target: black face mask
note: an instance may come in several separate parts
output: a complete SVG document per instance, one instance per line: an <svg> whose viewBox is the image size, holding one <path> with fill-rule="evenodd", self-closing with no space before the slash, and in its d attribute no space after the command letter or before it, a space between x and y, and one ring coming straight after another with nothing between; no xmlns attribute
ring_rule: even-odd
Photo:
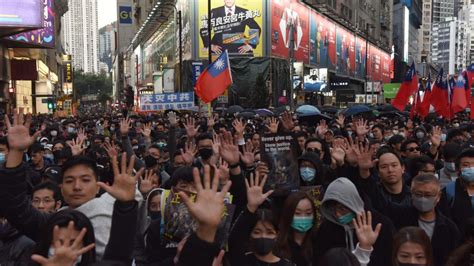
<svg viewBox="0 0 474 266"><path fill-rule="evenodd" d="M250 244L254 252L259 255L266 255L270 253L275 245L276 241L276 239L264 238L250 238Z"/></svg>
<svg viewBox="0 0 474 266"><path fill-rule="evenodd" d="M152 219L150 220L154 220L153 221L161 219L161 212L159 211L149 211L148 213L150 218Z"/></svg>
<svg viewBox="0 0 474 266"><path fill-rule="evenodd" d="M204 160L208 160L213 154L213 150L210 148L202 148L204 149L199 149L199 156Z"/></svg>
<svg viewBox="0 0 474 266"><path fill-rule="evenodd" d="M150 155L149 155L144 158L144 159L146 167L147 168L151 168L157 165L158 164L158 160Z"/></svg>

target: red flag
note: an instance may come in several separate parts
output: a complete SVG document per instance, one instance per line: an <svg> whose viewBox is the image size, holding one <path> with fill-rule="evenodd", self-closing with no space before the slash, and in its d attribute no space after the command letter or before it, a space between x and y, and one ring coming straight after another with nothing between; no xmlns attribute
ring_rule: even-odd
<svg viewBox="0 0 474 266"><path fill-rule="evenodd" d="M451 114L453 115L466 109L467 105L466 95L465 91L466 81L462 73L459 73L459 74L453 88L452 93L451 110Z"/></svg>
<svg viewBox="0 0 474 266"><path fill-rule="evenodd" d="M232 83L232 78L229 60L227 50L223 53L203 71L196 82L195 91L197 95L203 102L208 103L215 99L219 96L223 94L226 90Z"/></svg>
<svg viewBox="0 0 474 266"><path fill-rule="evenodd" d="M413 119L415 115L415 114L419 114L419 110L421 103L420 97L419 90L418 90L415 95L415 98L411 107L410 114L410 119L414 120Z"/></svg>
<svg viewBox="0 0 474 266"><path fill-rule="evenodd" d="M466 72L467 72L469 88L471 88L474 82L474 63L469 66L468 67Z"/></svg>
<svg viewBox="0 0 474 266"><path fill-rule="evenodd" d="M419 107L418 112L422 118L426 117L429 113L430 106L431 100L431 76L430 73L426 82L425 89L424 93L423 100Z"/></svg>
<svg viewBox="0 0 474 266"><path fill-rule="evenodd" d="M415 67L414 62L408 71L405 77L405 79L402 83L398 92L396 96L393 100L392 103L393 107L397 108L398 110L403 111L410 98L416 91L418 87L418 81L415 69Z"/></svg>
<svg viewBox="0 0 474 266"><path fill-rule="evenodd" d="M445 117L447 117L443 115L450 112L447 112L449 108L447 107L449 106L448 101L448 91L447 84L445 80L443 80L443 70L442 68L438 74L432 89L430 102L431 104L434 108L437 114Z"/></svg>
<svg viewBox="0 0 474 266"><path fill-rule="evenodd" d="M463 71L462 75L465 81L465 86L464 88L467 105L469 105L471 101L471 88L472 84L470 83L470 79L468 71Z"/></svg>

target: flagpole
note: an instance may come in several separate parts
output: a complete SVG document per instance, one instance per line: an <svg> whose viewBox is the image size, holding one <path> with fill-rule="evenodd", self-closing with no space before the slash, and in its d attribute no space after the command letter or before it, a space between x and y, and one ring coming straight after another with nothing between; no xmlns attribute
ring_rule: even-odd
<svg viewBox="0 0 474 266"><path fill-rule="evenodd" d="M208 57L209 65L212 61L212 56L211 41L212 43L211 32L212 28L211 21L211 1L213 0L208 0Z"/></svg>

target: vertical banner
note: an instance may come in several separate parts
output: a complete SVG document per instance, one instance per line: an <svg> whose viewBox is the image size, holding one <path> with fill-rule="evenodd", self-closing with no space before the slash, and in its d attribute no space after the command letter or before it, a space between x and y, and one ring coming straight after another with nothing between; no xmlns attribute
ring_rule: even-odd
<svg viewBox="0 0 474 266"><path fill-rule="evenodd" d="M390 75L390 67L391 61L390 56L388 53L382 52L382 59L381 64L382 64L381 68L382 74L382 81L385 83L390 83L391 80Z"/></svg>
<svg viewBox="0 0 474 266"><path fill-rule="evenodd" d="M289 54L290 40L293 39L293 46L295 50L295 60L298 61L308 63L309 59L309 8L302 4L297 0L273 0L271 3L271 9L272 15L271 19L272 23L271 28L271 36L272 44L271 48L272 55L284 58L288 58Z"/></svg>
<svg viewBox="0 0 474 266"><path fill-rule="evenodd" d="M367 52L366 42L364 39L357 37L356 36L355 56L356 65L355 72L355 77L360 79L364 79L365 78L366 60L366 50Z"/></svg>
<svg viewBox="0 0 474 266"><path fill-rule="evenodd" d="M181 11L182 35L182 44L183 60L192 60L192 37L191 30L193 22L191 19L191 1L185 0L179 0L177 3L177 9ZM176 42L177 40L176 47L176 58L179 58L179 29L177 33Z"/></svg>
<svg viewBox="0 0 474 266"><path fill-rule="evenodd" d="M259 57L263 56L264 39L262 34L264 5L262 0L211 0L211 24L212 28L211 37L211 48L213 55L219 55L227 49L230 56L251 56ZM198 0L198 11L197 22L199 26L199 32L198 53L200 58L208 58L208 15L207 0Z"/></svg>
<svg viewBox="0 0 474 266"><path fill-rule="evenodd" d="M336 69L337 73L348 75L352 75L354 72L353 66L355 65L355 58L351 56L351 50L354 51L353 35L346 30L340 27L336 27L336 56L337 60Z"/></svg>
<svg viewBox="0 0 474 266"><path fill-rule="evenodd" d="M350 33L349 50L350 69L349 73L351 76L355 76L355 70L356 66L355 57L355 39L356 39L355 35L351 34Z"/></svg>

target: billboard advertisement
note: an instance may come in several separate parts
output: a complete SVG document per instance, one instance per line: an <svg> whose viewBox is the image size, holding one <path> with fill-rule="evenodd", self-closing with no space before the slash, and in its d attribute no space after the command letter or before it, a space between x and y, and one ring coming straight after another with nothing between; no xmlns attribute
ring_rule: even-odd
<svg viewBox="0 0 474 266"><path fill-rule="evenodd" d="M132 24L132 7L130 6L119 6L119 23L122 24Z"/></svg>
<svg viewBox="0 0 474 266"><path fill-rule="evenodd" d="M355 65L356 63L355 72L355 77L360 79L364 79L365 78L366 54L367 49L366 42L365 40L359 37L356 37L355 48Z"/></svg>
<svg viewBox="0 0 474 266"><path fill-rule="evenodd" d="M284 58L289 58L289 49L291 45L294 47L294 57L296 61L308 63L309 59L309 8L302 4L297 0L273 0L271 3L271 11L272 15L271 22L271 51L272 55Z"/></svg>
<svg viewBox="0 0 474 266"><path fill-rule="evenodd" d="M346 30L340 27L336 27L336 56L337 60L336 69L337 73L346 75L353 76L355 72L355 39L354 35L350 33Z"/></svg>
<svg viewBox="0 0 474 266"><path fill-rule="evenodd" d="M1 0L0 9L0 27L27 27L36 28L41 27L42 23L41 10L42 5L40 0Z"/></svg>
<svg viewBox="0 0 474 266"><path fill-rule="evenodd" d="M263 27L264 1L258 0L212 0L211 3L211 48L213 55L220 55L223 51L228 50L229 56L252 56L259 57L263 56L264 39L262 33ZM208 34L208 17L207 0L198 0L198 9L197 24L199 28L199 45L198 54L200 58L207 58L209 45Z"/></svg>
<svg viewBox="0 0 474 266"><path fill-rule="evenodd" d="M43 17L42 20L42 24L43 28L36 30L25 32L15 35L7 37L10 40L30 44L41 47L48 48L55 48L55 24L54 26L55 15L53 9L53 0L44 0L43 11L41 13Z"/></svg>

